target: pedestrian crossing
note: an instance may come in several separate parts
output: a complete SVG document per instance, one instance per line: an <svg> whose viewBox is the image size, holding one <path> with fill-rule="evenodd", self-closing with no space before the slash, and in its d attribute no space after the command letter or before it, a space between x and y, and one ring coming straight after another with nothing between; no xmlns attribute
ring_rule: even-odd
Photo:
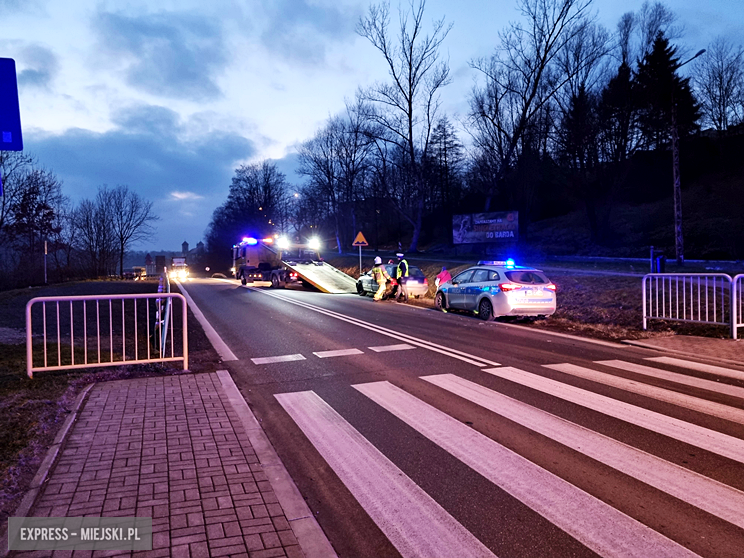
<svg viewBox="0 0 744 558"><path fill-rule="evenodd" d="M485 368L468 379L450 373L420 376L420 387L405 389L385 380L353 385L353 391L398 421L410 444L432 444L478 475L579 543L593 556L650 558L709 556L739 556L744 544L744 474L744 416L744 388L690 375L690 370L712 374L676 358L673 362L646 360L653 366L617 360L592 362L587 367L565 362L532 367L528 370L506 366ZM324 398L312 391L275 394L276 400L376 525L403 557L546 556L544 548L535 554L488 546L463 525L459 508L442 504L403 470L395 455L383 453ZM463 401L476 406L496 425L515 425L559 445L582 470L605 467L624 482L637 483L645 498L631 503L615 501L591 482L571 483L573 477L541 465L464 422L451 411ZM621 440L497 390L505 382L560 404L568 403L601 415L604 420L670 438L671 445L681 442L711 455L710 459L739 471L733 486L685 466L685 460L659 457L651 448L633 446L633 435ZM732 427L712 428L661 413L557 380L554 372L595 383L604 394L603 385L682 408L692 413L727 421ZM691 523L721 531L721 540L699 540L683 529L670 529L674 514L692 518ZM664 388L608 373L607 369L632 372L642 378L667 382ZM519 519L503 513L487 528L506 532ZM464 506L479 504L479 495L462 486L458 493ZM659 518L636 509L648 506L663 509ZM701 389L715 398L730 401L730 405L707 400ZM724 378L735 378L737 370L725 369ZM411 430L424 438L411 438ZM553 548L549 555L562 555ZM602 483L613 483L609 476ZM681 373L668 367L685 369Z"/></svg>

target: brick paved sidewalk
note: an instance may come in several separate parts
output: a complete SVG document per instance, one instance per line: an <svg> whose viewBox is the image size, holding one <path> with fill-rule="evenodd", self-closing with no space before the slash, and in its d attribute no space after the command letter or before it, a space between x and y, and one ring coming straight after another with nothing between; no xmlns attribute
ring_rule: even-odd
<svg viewBox="0 0 744 558"><path fill-rule="evenodd" d="M153 550L145 552L116 552L94 553L109 556L198 557L237 556L254 558L303 556L285 515L233 408L225 396L217 374L185 374L173 376L107 382L94 385L52 473L30 515L35 516L149 516L153 518ZM91 556L90 552L76 551L73 556ZM32 554L19 552L18 557ZM71 554L56 552L54 556Z"/></svg>

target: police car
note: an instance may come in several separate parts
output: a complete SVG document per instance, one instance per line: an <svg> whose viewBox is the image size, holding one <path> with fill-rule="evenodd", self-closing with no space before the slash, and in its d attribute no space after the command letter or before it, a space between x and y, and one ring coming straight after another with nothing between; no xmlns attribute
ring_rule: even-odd
<svg viewBox="0 0 744 558"><path fill-rule="evenodd" d="M549 316L556 311L556 286L538 269L516 265L512 259L505 261L481 261L476 265L460 273L449 281L440 285L435 296L435 307L440 310L455 309L474 311L483 319L489 321L500 316Z"/></svg>

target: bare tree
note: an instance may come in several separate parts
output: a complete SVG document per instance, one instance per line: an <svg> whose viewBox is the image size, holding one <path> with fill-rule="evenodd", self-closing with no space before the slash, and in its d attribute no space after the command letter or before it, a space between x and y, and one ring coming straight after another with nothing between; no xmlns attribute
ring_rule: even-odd
<svg viewBox="0 0 744 558"><path fill-rule="evenodd" d="M471 62L472 67L480 72L486 84L473 88L470 101L470 126L477 146L490 161L488 166L498 169L499 176L492 181L492 187L496 187L506 174L513 167L530 130L545 116L546 107L563 87L589 68L604 53L606 46L603 39L591 44L583 43L582 38L591 37L590 28L593 24L593 18L589 12L590 0L519 0L518 5L526 23L513 23L500 33L500 48L490 57ZM497 193L493 189L486 194L485 211L490 210L491 197Z"/></svg>
<svg viewBox="0 0 744 558"><path fill-rule="evenodd" d="M740 124L744 119L744 51L741 46L736 47L729 41L719 36L709 47L706 56L699 58L695 61L694 83L702 108L705 119L719 132L724 132L730 127Z"/></svg>
<svg viewBox="0 0 744 558"><path fill-rule="evenodd" d="M0 233L7 232L8 225L12 223L14 211L17 204L22 196L25 176L32 169L35 164L34 158L22 152L0 151L0 174L2 178L3 188L3 194L0 198Z"/></svg>
<svg viewBox="0 0 744 558"><path fill-rule="evenodd" d="M358 34L366 38L383 55L391 81L377 84L361 92L362 99L370 105L365 117L379 128L378 141L394 144L405 156L405 177L410 186L412 211L406 211L393 199L395 207L413 228L410 250L416 251L423 218L425 189L420 166L421 158L428 152L430 139L440 104L439 92L449 81L449 64L440 59L439 49L451 29L452 24L446 24L444 18L434 21L430 34L426 34L423 21L425 6L425 0L410 0L408 10L400 12L397 29L391 32L390 9L389 3L385 2L370 7L367 15L360 20L357 27Z"/></svg>
<svg viewBox="0 0 744 558"><path fill-rule="evenodd" d="M76 230L76 245L88 275L94 277L109 275L116 272L117 256L117 240L112 227L113 216L110 197L111 191L104 186L99 188L96 196L93 200L87 199L82 200L75 209L73 219Z"/></svg>
<svg viewBox="0 0 744 558"><path fill-rule="evenodd" d="M681 37L683 33L683 28L677 24L677 16L665 5L661 2L657 2L651 3L647 0L645 0L639 12L636 17L637 31L639 36L639 46L638 59L642 58L651 51L657 37L660 33L665 36L671 41L675 40Z"/></svg>
<svg viewBox="0 0 744 558"><path fill-rule="evenodd" d="M152 202L148 201L129 189L127 185L119 185L109 192L112 212L112 223L113 233L116 239L119 258L119 270L122 277L124 273L123 266L124 255L133 244L151 238L154 232L153 223L159 219L152 211Z"/></svg>
<svg viewBox="0 0 744 558"><path fill-rule="evenodd" d="M338 252L342 253L342 247L339 208L340 161L338 156L340 139L342 132L340 119L336 117L329 120L324 127L317 132L314 137L301 145L298 151L300 163L298 173L307 177L310 183L304 193L309 194L313 190L329 205L329 212L333 218Z"/></svg>

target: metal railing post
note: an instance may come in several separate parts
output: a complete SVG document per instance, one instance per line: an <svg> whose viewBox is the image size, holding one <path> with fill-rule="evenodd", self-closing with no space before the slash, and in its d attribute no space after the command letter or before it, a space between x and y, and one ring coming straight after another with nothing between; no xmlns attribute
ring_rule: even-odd
<svg viewBox="0 0 744 558"><path fill-rule="evenodd" d="M648 276L644 276L642 279L642 295L643 299L642 304L642 329L647 331L647 282Z"/></svg>

